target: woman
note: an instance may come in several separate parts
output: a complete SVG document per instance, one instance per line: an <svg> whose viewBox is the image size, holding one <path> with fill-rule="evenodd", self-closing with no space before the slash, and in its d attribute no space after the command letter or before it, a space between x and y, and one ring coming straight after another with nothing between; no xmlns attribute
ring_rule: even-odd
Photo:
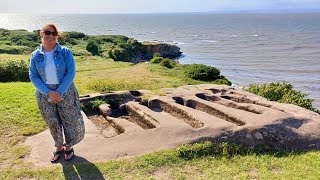
<svg viewBox="0 0 320 180"><path fill-rule="evenodd" d="M73 56L70 50L58 43L58 38L61 37L61 32L59 32L54 24L47 24L40 30L40 34L42 43L39 49L35 50L31 55L29 74L31 80L36 89L36 96L39 108L42 116L48 125L52 136L55 142L55 148L51 162L56 162L60 157L63 151L65 153L64 158L67 162L72 159L74 155L74 151L72 146L78 143L83 139L85 131L83 119L80 110L80 105L78 93L73 82L75 75L75 64Z"/></svg>

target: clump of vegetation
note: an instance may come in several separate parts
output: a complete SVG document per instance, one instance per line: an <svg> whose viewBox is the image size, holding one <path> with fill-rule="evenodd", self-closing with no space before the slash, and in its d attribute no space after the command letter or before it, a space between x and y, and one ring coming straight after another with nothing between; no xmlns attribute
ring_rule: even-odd
<svg viewBox="0 0 320 180"><path fill-rule="evenodd" d="M37 47L38 47L41 40L39 35L39 31L29 32L25 30L12 30L0 29L0 53L15 54L23 54L28 53L32 51Z"/></svg>
<svg viewBox="0 0 320 180"><path fill-rule="evenodd" d="M29 76L29 68L25 61L21 60L22 61L7 61L3 63L0 63L0 82L10 82L19 81L26 82L30 81Z"/></svg>
<svg viewBox="0 0 320 180"><path fill-rule="evenodd" d="M59 37L59 42L61 45L65 45L67 46L72 45L72 46L76 45L81 44L82 39L83 40L87 40L88 39L88 35L87 37L84 33L77 32L73 32L73 31L71 32L67 32L63 33L62 37L60 39Z"/></svg>
<svg viewBox="0 0 320 180"><path fill-rule="evenodd" d="M273 82L269 84L265 83L261 85L254 83L256 84L250 84L248 88L245 87L244 90L266 98L267 99L271 101L276 101L282 103L287 103L297 105L313 111L315 111L315 108L313 108L312 103L315 100L311 99L305 97L309 95L307 94L302 93L299 91L294 90L292 85L290 83L284 82L283 83L277 82Z"/></svg>
<svg viewBox="0 0 320 180"><path fill-rule="evenodd" d="M156 52L158 53L154 53L153 57L149 62L153 64L160 64L160 65L168 68L172 68L176 66L177 62L176 64L176 61L171 60L168 58L164 58L160 56L160 53Z"/></svg>
<svg viewBox="0 0 320 180"><path fill-rule="evenodd" d="M93 41L91 41L87 44L86 49L86 50L92 53L92 55L99 55L100 54L99 51L99 44L98 46L97 42Z"/></svg>
<svg viewBox="0 0 320 180"><path fill-rule="evenodd" d="M157 56L153 58L148 62L155 64L157 64L161 62L164 58L163 57L159 57Z"/></svg>
<svg viewBox="0 0 320 180"><path fill-rule="evenodd" d="M220 78L220 70L214 67L209 66L201 64L191 64L189 65L184 65L184 73L186 77L191 78L196 80L207 81L213 81Z"/></svg>
<svg viewBox="0 0 320 180"><path fill-rule="evenodd" d="M105 103L106 102L100 99L96 99L93 101L91 101L91 105L92 109L97 110L100 105Z"/></svg>
<svg viewBox="0 0 320 180"><path fill-rule="evenodd" d="M223 85L227 85L231 86L232 84L231 80L230 82L226 77L223 76L220 76L220 79L217 79L211 82L214 84Z"/></svg>
<svg viewBox="0 0 320 180"><path fill-rule="evenodd" d="M64 33L64 38L68 38L67 37L69 38L78 39L87 39L88 38L85 34L80 32L76 32L72 31L73 32L68 32Z"/></svg>
<svg viewBox="0 0 320 180"><path fill-rule="evenodd" d="M159 52L155 52L153 55L153 58L157 57L161 57L161 54Z"/></svg>
<svg viewBox="0 0 320 180"><path fill-rule="evenodd" d="M177 156L187 160L189 160L206 156L228 157L232 157L236 155L244 155L249 153L250 151L245 149L245 148L240 145L225 142L219 143L215 143L208 141L204 141L203 143L195 144L190 144L182 146L179 147L176 152L177 152Z"/></svg>
<svg viewBox="0 0 320 180"><path fill-rule="evenodd" d="M131 61L131 57L129 52L127 51L126 50L126 49L118 47L115 48L114 48L110 51L109 52L109 57L115 60L116 61L122 61L129 62Z"/></svg>
<svg viewBox="0 0 320 180"><path fill-rule="evenodd" d="M162 62L159 63L160 65L168 68L172 68L175 67L176 64L175 61L171 60L167 58L164 59L160 61Z"/></svg>
<svg viewBox="0 0 320 180"><path fill-rule="evenodd" d="M91 81L88 85L88 89L89 89L100 92L109 92L123 90L132 90L143 89L144 85L140 80L132 80L129 79L125 80L97 80Z"/></svg>
<svg viewBox="0 0 320 180"><path fill-rule="evenodd" d="M111 55L110 57L117 61L120 61L131 62L133 58L137 57L142 53L141 51L141 47L142 45L137 40L123 36L119 36L120 40L123 40L113 45L109 50L109 55Z"/></svg>
<svg viewBox="0 0 320 180"><path fill-rule="evenodd" d="M22 46L8 45L1 45L0 48L0 53L13 54L25 54L25 53L30 51L30 48L26 46Z"/></svg>

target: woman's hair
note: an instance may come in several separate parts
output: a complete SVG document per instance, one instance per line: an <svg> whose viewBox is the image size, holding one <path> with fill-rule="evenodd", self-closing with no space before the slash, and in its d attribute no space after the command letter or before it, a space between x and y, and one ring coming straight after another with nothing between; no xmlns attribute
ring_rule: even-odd
<svg viewBox="0 0 320 180"><path fill-rule="evenodd" d="M59 35L57 35L59 39L63 38L63 33L59 31L58 31L57 27L53 24L51 23L47 23L49 24L44 25L41 30L42 31L49 27L53 28L58 34Z"/></svg>

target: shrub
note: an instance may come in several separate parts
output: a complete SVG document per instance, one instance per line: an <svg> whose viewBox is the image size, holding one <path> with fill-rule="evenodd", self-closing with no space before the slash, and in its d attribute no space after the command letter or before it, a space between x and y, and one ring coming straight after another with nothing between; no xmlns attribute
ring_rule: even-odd
<svg viewBox="0 0 320 180"><path fill-rule="evenodd" d="M201 64L192 64L190 65L184 65L184 73L186 77L191 78L196 80L209 81L213 81L220 78L220 70L214 67L209 66Z"/></svg>
<svg viewBox="0 0 320 180"><path fill-rule="evenodd" d="M269 84L264 83L261 86L257 84L250 84L248 88L244 88L244 90L266 98L267 99L271 101L277 101L281 103L287 103L297 105L313 111L315 110L312 106L313 99L304 98L309 94L305 94L298 91L294 90L292 85L290 83L282 82L284 83L277 82L275 83L273 82Z"/></svg>
<svg viewBox="0 0 320 180"><path fill-rule="evenodd" d="M141 43L133 38L128 38L127 43L133 45L141 45Z"/></svg>
<svg viewBox="0 0 320 180"><path fill-rule="evenodd" d="M168 68L173 68L175 66L175 62L174 62L171 60L167 58L163 59L160 63L160 65Z"/></svg>
<svg viewBox="0 0 320 180"><path fill-rule="evenodd" d="M0 47L0 53L13 54L23 54L30 51L30 48L26 46L13 46L3 45L1 46Z"/></svg>
<svg viewBox="0 0 320 180"><path fill-rule="evenodd" d="M153 55L153 58L157 57L161 57L161 54L159 52L155 52Z"/></svg>
<svg viewBox="0 0 320 180"><path fill-rule="evenodd" d="M30 81L29 76L29 68L27 64L22 60L20 62L14 61L9 61L2 64L0 64L0 82L8 82L19 81L26 82Z"/></svg>
<svg viewBox="0 0 320 180"><path fill-rule="evenodd" d="M77 32L66 32L66 35L70 38L78 39L82 39L86 37L87 36L83 33Z"/></svg>
<svg viewBox="0 0 320 180"><path fill-rule="evenodd" d="M86 50L92 53L92 55L99 55L99 46L95 41L91 41L87 44L86 49Z"/></svg>
<svg viewBox="0 0 320 180"><path fill-rule="evenodd" d="M113 43L113 40L111 38L105 37L100 40L102 42Z"/></svg>
<svg viewBox="0 0 320 180"><path fill-rule="evenodd" d="M231 86L232 84L229 80L224 77L223 78L214 80L212 83L215 84L223 85L227 85Z"/></svg>
<svg viewBox="0 0 320 180"><path fill-rule="evenodd" d="M109 56L113 58L116 61L124 61L129 62L131 61L131 57L129 53L129 52L122 48L117 47L117 48L112 49L111 54L111 56L110 55L109 53Z"/></svg>
<svg viewBox="0 0 320 180"><path fill-rule="evenodd" d="M89 56L92 54L86 50L81 48L77 48L77 46L73 46L69 48L71 49L69 50L71 50L73 55L76 56Z"/></svg>
<svg viewBox="0 0 320 180"><path fill-rule="evenodd" d="M3 45L9 45L9 46L13 45L11 41L0 41L0 46Z"/></svg>
<svg viewBox="0 0 320 180"><path fill-rule="evenodd" d="M164 58L162 57L155 57L151 59L150 62L150 63L157 64L161 62Z"/></svg>
<svg viewBox="0 0 320 180"><path fill-rule="evenodd" d="M95 110L97 110L100 105L105 103L106 102L100 99L95 99L94 101L90 101L91 105L92 104L91 108Z"/></svg>

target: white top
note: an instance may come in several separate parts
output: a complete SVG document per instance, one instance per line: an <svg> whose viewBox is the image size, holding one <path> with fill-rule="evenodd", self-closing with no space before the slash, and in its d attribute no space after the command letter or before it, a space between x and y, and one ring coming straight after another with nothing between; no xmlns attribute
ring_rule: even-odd
<svg viewBox="0 0 320 180"><path fill-rule="evenodd" d="M56 68L54 60L54 50L49 52L44 51L45 61L45 66L46 80L45 84L59 84L59 80L58 80Z"/></svg>

